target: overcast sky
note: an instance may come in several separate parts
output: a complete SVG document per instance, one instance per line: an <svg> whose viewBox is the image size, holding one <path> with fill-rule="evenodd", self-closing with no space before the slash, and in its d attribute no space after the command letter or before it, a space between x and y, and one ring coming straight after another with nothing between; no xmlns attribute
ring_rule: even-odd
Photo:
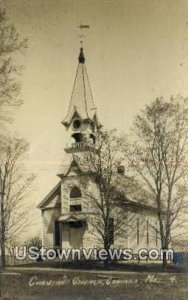
<svg viewBox="0 0 188 300"><path fill-rule="evenodd" d="M108 128L116 127L121 131L127 131L131 125L134 115L148 103L161 95L167 98L180 93L188 97L188 1L178 0L112 0L108 1L96 0L6 0L9 18L16 26L21 36L28 38L29 47L21 61L24 66L22 78L22 97L25 103L14 115L15 120L11 128L29 141L31 147L27 164L28 169L37 174L36 189L32 196L34 201L33 215L39 215L35 207L49 191L58 180L56 176L57 170L63 159L64 150L64 128L61 123L67 112L77 65L77 59L79 51L79 32L78 28L80 21L91 26L86 33L84 44L84 49L90 82L95 102L102 123Z"/></svg>

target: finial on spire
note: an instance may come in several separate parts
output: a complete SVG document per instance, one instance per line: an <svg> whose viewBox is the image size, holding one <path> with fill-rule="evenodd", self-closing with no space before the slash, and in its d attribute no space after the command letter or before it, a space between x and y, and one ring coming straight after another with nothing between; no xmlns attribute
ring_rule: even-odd
<svg viewBox="0 0 188 300"><path fill-rule="evenodd" d="M85 63L85 59L83 51L83 47L80 48L80 53L78 58L79 62L80 63L84 64Z"/></svg>
<svg viewBox="0 0 188 300"><path fill-rule="evenodd" d="M85 59L83 51L83 39L85 36L83 34L83 29L88 29L91 27L88 25L83 25L81 21L79 26L80 30L80 35L79 33L80 41L80 46L81 46L80 48L80 52L78 60L79 60L79 63L84 63L85 61Z"/></svg>

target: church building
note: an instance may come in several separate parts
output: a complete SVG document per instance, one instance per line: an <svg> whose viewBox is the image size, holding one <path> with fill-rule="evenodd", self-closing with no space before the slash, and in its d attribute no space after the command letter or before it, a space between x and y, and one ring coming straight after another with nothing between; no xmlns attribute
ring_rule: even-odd
<svg viewBox="0 0 188 300"><path fill-rule="evenodd" d="M74 159L74 153L84 153L95 146L96 131L100 129L101 125L94 102L87 72L83 49L81 46L78 60L78 64L69 107L67 114L62 123L64 127L64 137L67 142L65 150L63 163L58 174L59 180L58 184L51 190L38 206L42 213L43 235L43 246L47 248L85 248L100 247L96 242L92 242L91 233L89 229L88 214L92 214L92 209L87 206L88 196L87 190L93 191L95 194L97 190L97 184L93 182L89 173L84 171L84 166ZM113 241L113 247L118 248L131 248L136 252L140 248L157 248L161 245L157 229L157 212L155 207L150 204L130 198L125 208L127 215L135 217L131 227L127 229L126 234L119 237Z"/></svg>

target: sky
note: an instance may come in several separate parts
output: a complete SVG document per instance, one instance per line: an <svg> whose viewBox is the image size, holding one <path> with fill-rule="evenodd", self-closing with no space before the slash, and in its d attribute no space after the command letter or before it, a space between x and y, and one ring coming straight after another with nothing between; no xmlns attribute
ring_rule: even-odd
<svg viewBox="0 0 188 300"><path fill-rule="evenodd" d="M40 202L59 180L56 175L59 167L63 160L65 141L65 129L61 123L67 112L77 66L80 43L79 36L79 28L80 22L90 25L90 29L85 32L84 46L87 68L93 95L100 119L105 128L116 128L121 132L128 132L132 124L134 115L157 97L162 96L167 99L172 95L181 94L188 97L188 0L108 0L6 0L8 18L13 22L21 36L28 39L28 49L19 60L24 67L21 78L22 84L21 96L24 101L23 105L14 112L14 121L10 128L12 132L25 138L30 144L30 149L26 163L28 170L36 174L35 190L30 197L34 204L32 213L37 222L31 233L40 230L41 223L40 212L36 207Z"/></svg>

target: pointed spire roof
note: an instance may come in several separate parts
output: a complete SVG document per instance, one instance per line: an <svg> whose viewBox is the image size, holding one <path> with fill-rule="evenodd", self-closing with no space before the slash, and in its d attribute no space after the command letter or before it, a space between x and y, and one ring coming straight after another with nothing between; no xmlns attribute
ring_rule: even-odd
<svg viewBox="0 0 188 300"><path fill-rule="evenodd" d="M76 114L82 118L83 120L88 119L92 120L97 117L96 107L95 106L91 90L88 76L85 63L85 58L83 50L81 46L78 61L78 65L75 79L69 107L67 116L65 118L62 123L67 127L70 123L74 114Z"/></svg>

